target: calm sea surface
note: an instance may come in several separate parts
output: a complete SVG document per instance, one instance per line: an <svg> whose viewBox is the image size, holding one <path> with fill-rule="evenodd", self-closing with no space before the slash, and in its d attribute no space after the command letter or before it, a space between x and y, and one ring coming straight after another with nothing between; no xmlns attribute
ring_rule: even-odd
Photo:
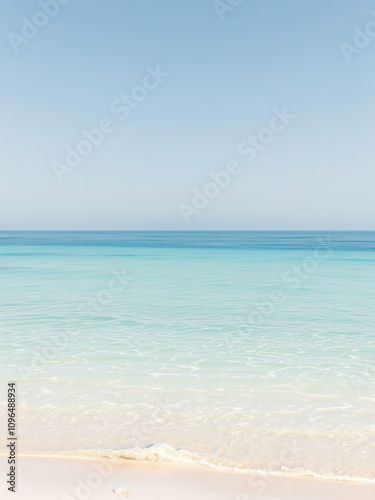
<svg viewBox="0 0 375 500"><path fill-rule="evenodd" d="M7 381L18 381L18 431L20 452L115 456L155 460L185 460L220 467L345 478L374 479L375 449L375 232L0 232L0 372L4 394ZM1 404L0 420L5 424L5 403Z"/></svg>

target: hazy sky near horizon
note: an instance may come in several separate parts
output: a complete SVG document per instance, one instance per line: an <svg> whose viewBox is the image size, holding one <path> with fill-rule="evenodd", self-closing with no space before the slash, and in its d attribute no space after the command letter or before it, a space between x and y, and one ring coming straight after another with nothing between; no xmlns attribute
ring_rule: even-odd
<svg viewBox="0 0 375 500"><path fill-rule="evenodd" d="M373 192L375 177L375 4L369 0L215 0L110 0L72 0L55 8L56 15L36 15L44 0L1 0L1 140L0 229L314 229L374 229L375 199ZM97 128L103 120L110 120L112 128L75 169L65 173L60 183L52 166L55 162L66 165L66 147L75 148L85 138L82 131ZM296 117L259 150L252 163L239 153L238 146L270 125L275 109L285 109ZM230 161L237 161L241 171L202 209L193 207L193 190L205 191L211 172L223 171ZM118 100L129 95L128 116L122 120ZM187 225L179 208L182 203L194 208ZM356 49L350 57L344 55L340 43L349 43ZM356 26L362 30L367 26L371 36L354 39ZM45 26L24 29L25 17ZM146 75L159 67L164 76L149 77L145 85ZM219 15L222 4L238 4Z"/></svg>

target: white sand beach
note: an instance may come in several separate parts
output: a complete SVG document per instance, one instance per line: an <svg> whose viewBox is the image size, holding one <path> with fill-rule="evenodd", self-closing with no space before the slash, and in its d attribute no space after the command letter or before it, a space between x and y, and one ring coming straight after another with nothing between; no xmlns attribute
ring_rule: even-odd
<svg viewBox="0 0 375 500"><path fill-rule="evenodd" d="M20 457L17 466L17 489L16 496L9 491L3 497L4 483L1 488L2 493L1 498L16 498L22 500L112 500L124 498L135 500L157 499L170 500L304 500L373 500L375 496L375 483L361 483L325 480L310 478L263 476L244 473L217 471L200 466L171 463L164 464L126 460L111 461L107 460L45 457ZM1 455L0 460L2 470L7 469L6 457Z"/></svg>

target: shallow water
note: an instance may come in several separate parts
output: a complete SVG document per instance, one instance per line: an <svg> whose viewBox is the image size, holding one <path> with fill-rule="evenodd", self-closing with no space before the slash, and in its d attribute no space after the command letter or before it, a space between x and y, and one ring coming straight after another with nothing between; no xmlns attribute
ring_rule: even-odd
<svg viewBox="0 0 375 500"><path fill-rule="evenodd" d="M145 459L199 461L211 466L347 478L372 478L375 459L375 362L374 309L375 233L232 232L186 233L99 232L0 233L0 274L1 298L0 321L1 376L4 388L7 381L17 380L19 452L33 452L93 454L103 448L105 455ZM166 445L143 449L161 443ZM3 404L1 419L5 420Z"/></svg>

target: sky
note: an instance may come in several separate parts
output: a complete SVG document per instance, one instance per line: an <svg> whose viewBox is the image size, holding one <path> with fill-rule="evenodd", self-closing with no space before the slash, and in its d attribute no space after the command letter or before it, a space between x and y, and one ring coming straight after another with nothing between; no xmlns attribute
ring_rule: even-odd
<svg viewBox="0 0 375 500"><path fill-rule="evenodd" d="M374 230L375 205L373 190L375 178L375 3L365 0L95 0L0 0L0 45L1 69L0 230L220 230Z"/></svg>

